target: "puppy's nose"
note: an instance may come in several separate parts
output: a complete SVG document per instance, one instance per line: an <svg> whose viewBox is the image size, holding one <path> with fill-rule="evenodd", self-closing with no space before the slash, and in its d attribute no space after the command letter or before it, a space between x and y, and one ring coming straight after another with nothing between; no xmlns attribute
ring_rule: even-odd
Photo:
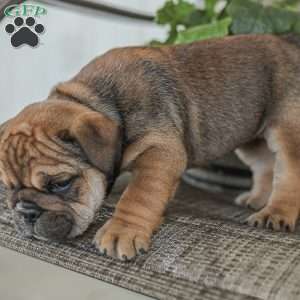
<svg viewBox="0 0 300 300"><path fill-rule="evenodd" d="M25 201L21 201L16 204L16 211L23 215L25 220L26 221L33 224L38 219L42 212L42 209L34 203L32 202Z"/></svg>

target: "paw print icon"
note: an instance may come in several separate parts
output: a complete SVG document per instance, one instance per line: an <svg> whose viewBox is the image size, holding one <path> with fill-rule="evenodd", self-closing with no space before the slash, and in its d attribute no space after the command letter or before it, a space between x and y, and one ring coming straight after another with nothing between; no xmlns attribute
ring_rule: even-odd
<svg viewBox="0 0 300 300"><path fill-rule="evenodd" d="M29 17L25 19L21 17L15 17L14 22L6 25L5 30L7 33L11 35L11 43L13 47L17 48L23 45L27 45L32 47L36 47L39 43L39 35L45 32L45 27L41 24L37 24L35 19L33 17Z"/></svg>

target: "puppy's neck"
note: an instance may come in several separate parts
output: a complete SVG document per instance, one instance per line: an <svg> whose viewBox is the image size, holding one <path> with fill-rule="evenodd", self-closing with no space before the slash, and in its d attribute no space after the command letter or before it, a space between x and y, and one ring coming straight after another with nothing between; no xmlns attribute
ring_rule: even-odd
<svg viewBox="0 0 300 300"><path fill-rule="evenodd" d="M85 106L89 108L94 111L96 111L105 115L109 118L118 123L122 128L122 118L119 113L115 106L115 101L108 101L99 95L94 90L83 83L75 81L70 81L68 82L60 83L53 89L48 98L48 100L54 99L74 102Z"/></svg>

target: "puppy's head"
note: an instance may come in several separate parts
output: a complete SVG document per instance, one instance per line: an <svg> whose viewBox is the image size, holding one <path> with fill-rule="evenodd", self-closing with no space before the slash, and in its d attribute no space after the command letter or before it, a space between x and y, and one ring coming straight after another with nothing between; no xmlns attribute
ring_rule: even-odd
<svg viewBox="0 0 300 300"><path fill-rule="evenodd" d="M91 110L83 105L63 100L54 99L34 104L26 108L18 115L4 124L0 128L0 178L10 191L8 199L8 206L12 209L16 226L24 235L49 240L60 240L77 236L83 233L91 223L97 210L101 204L114 175L116 163L119 159L120 151L120 141L118 125L113 121L102 114Z"/></svg>

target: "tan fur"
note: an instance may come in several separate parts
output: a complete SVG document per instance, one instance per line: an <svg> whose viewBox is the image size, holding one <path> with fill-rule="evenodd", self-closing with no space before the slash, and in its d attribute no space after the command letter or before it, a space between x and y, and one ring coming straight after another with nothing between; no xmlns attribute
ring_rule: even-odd
<svg viewBox="0 0 300 300"><path fill-rule="evenodd" d="M48 224L53 225L53 214L57 213L63 227L65 237L73 237L84 232L101 204L105 188L111 185L121 169L133 172L132 180L122 196L111 219L97 232L94 241L101 253L127 260L148 250L152 235L161 222L166 205L175 193L180 177L187 167L201 165L238 148L237 153L254 172L254 186L250 193L239 197L236 201L257 209L264 208L249 218L249 225L271 227L276 230L293 230L299 215L300 203L298 196L300 138L299 110L300 92L300 36L247 35L215 39L184 45L169 46L160 48L140 47L114 49L95 59L81 70L74 78L55 87L46 101L29 106L16 117L0 127L0 169L2 181L13 191L9 201L12 210L22 202L32 201L51 213L40 216L37 228L26 227L23 222L17 222L19 229L43 238L59 236L60 232L47 231ZM71 187L64 195L47 193L48 180L64 180L76 175ZM69 233L69 225L72 220L73 224Z"/></svg>
<svg viewBox="0 0 300 300"><path fill-rule="evenodd" d="M111 256L115 256L121 259L131 259L137 254L148 250L151 237L154 231L160 224L162 220L162 215L168 202L174 195L182 173L186 167L187 161L186 154L183 145L179 142L178 137L170 135L163 135L159 133L153 133L143 137L135 143L128 147L124 155L122 168L132 170L133 174L133 179L122 196L117 206L113 216L104 227L100 229L95 238L95 243L101 252Z"/></svg>
<svg viewBox="0 0 300 300"><path fill-rule="evenodd" d="M247 165L248 165L253 173L253 186L250 192L246 192L238 196L235 200L236 204L250 207L257 210L263 208L267 204L272 191L273 172L274 166L274 154L269 150L265 141L261 139L260 140L256 140L236 150L238 157Z"/></svg>
<svg viewBox="0 0 300 300"><path fill-rule="evenodd" d="M27 108L19 115L10 121L1 139L0 166L1 178L8 187L19 190L15 197L8 197L8 206L13 209L20 200L24 199L35 203L40 207L48 211L67 212L74 217L74 226L68 237L71 238L83 233L91 223L104 197L107 183L104 175L97 169L78 157L81 153L66 144L60 139L68 133L69 137L73 136L83 143L85 138L88 138L89 132L85 132L84 139L80 136L88 121L92 120L95 127L99 119L101 124L101 130L105 130L101 137L109 135L108 139L114 137L111 130L112 126L106 125L112 122L106 119L98 114L96 119L94 113L85 107L74 103L57 103L55 100L46 104L36 104ZM47 195L45 185L49 178L62 181L76 175L78 178L74 184L74 196L79 197L66 202L56 195ZM88 149L91 145L82 145L83 149ZM63 117L59 117L63 113Z"/></svg>
<svg viewBox="0 0 300 300"><path fill-rule="evenodd" d="M275 154L275 161L273 187L271 196L266 207L259 212L251 216L248 220L249 224L261 227L265 226L267 227L276 230L294 231L296 223L299 216L300 208L300 203L299 196L300 190L299 185L300 165L299 167L300 142L298 132L292 124L296 120L292 118L292 111L291 113L290 122L279 128L276 126L269 128L266 132L266 138L270 148Z"/></svg>

